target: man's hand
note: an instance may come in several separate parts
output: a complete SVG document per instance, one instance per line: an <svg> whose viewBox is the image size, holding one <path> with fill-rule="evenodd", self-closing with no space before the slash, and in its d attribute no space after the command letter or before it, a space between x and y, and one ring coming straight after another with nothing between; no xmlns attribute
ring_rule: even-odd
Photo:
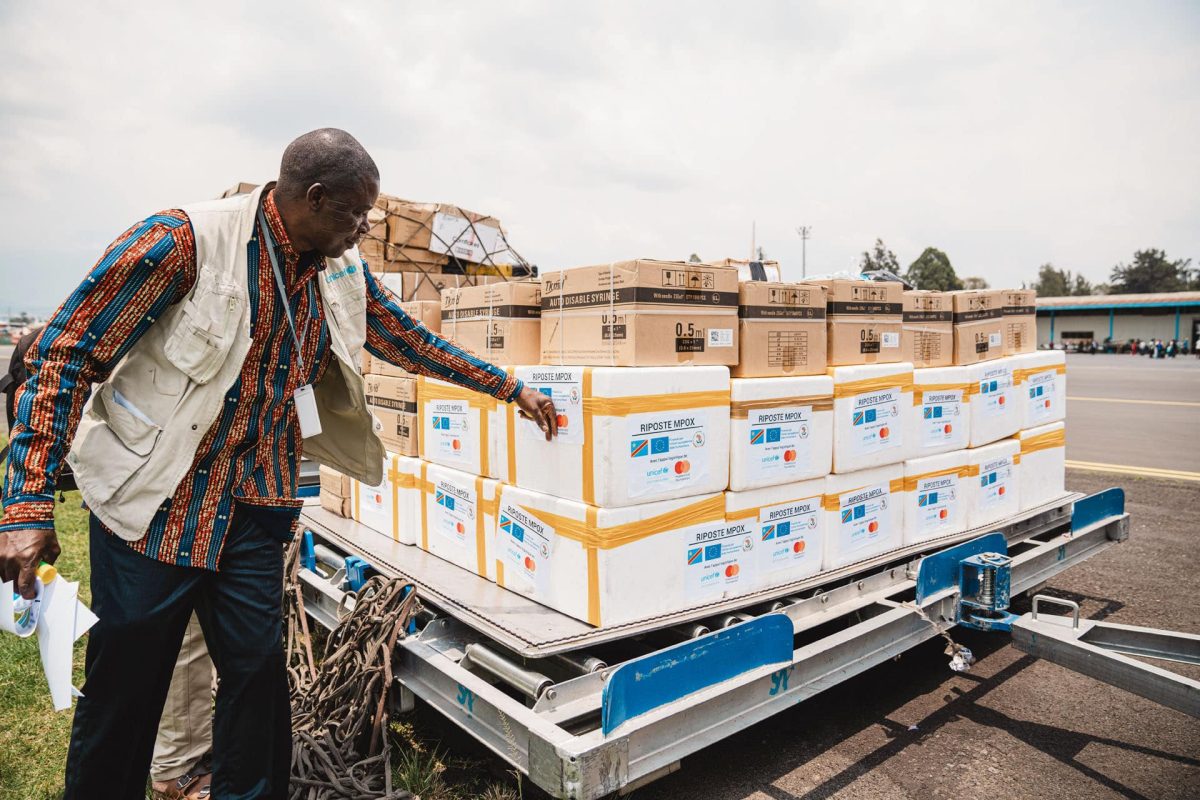
<svg viewBox="0 0 1200 800"><path fill-rule="evenodd" d="M522 417L533 420L544 433L547 441L551 441L553 437L557 435L558 427L557 413L552 400L549 396L526 385L515 400Z"/></svg>
<svg viewBox="0 0 1200 800"><path fill-rule="evenodd" d="M0 534L0 581L16 581L16 589L23 598L32 599L36 596L35 577L40 561L54 563L61 551L54 529L23 529Z"/></svg>

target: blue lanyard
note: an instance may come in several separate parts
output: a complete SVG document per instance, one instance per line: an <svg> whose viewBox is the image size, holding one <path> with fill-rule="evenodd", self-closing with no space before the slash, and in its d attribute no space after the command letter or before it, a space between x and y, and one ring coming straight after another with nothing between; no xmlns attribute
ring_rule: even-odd
<svg viewBox="0 0 1200 800"><path fill-rule="evenodd" d="M260 203L258 215L258 222L262 232L264 245L266 246L274 275L279 296L285 310L286 316L296 348L296 358L302 375L308 378L304 366L301 343L298 337L292 310L286 294L286 289L278 263L276 252L276 243L272 234L262 206Z"/></svg>

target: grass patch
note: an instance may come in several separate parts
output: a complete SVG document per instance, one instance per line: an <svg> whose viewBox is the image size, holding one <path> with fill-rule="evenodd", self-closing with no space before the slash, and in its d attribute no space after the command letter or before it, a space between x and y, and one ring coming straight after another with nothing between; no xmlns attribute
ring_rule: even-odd
<svg viewBox="0 0 1200 800"><path fill-rule="evenodd" d="M36 636L21 640L3 633L0 637L0 798L56 798L61 793L66 754L73 711L54 712L42 671ZM69 580L80 582L80 598L90 605L88 542L88 515L81 507L78 492L66 493L66 502L56 504L56 527L62 552L57 564L60 573ZM75 685L82 684L86 636L75 645ZM0 434L0 449L5 443L5 437ZM0 464L0 475L4 474L4 465Z"/></svg>

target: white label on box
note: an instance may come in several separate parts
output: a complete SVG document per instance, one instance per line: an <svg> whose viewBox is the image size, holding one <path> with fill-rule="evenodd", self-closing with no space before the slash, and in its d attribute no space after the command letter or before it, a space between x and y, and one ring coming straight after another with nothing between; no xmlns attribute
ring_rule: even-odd
<svg viewBox="0 0 1200 800"><path fill-rule="evenodd" d="M1002 346L1002 332L994 332L989 334L988 342L990 350Z"/></svg>
<svg viewBox="0 0 1200 800"><path fill-rule="evenodd" d="M425 402L425 429L422 433L426 438L426 457L435 457L456 464L472 465L478 457L478 434L473 430L474 412L467 400L430 400Z"/></svg>
<svg viewBox="0 0 1200 800"><path fill-rule="evenodd" d="M752 553L753 543L745 525L718 523L703 527L689 536L686 545L685 575L684 588L686 601L691 602L720 596L748 583L749 559Z"/></svg>
<svg viewBox="0 0 1200 800"><path fill-rule="evenodd" d="M979 383L979 393L984 412L990 415L1000 415L1007 412L1007 394L1013 383L1013 375L1011 366L1004 365L990 368L985 371Z"/></svg>
<svg viewBox="0 0 1200 800"><path fill-rule="evenodd" d="M918 532L923 538L939 535L941 531L948 531L954 528L960 512L958 501L960 494L958 474L921 479L917 483L915 494L917 527Z"/></svg>
<svg viewBox="0 0 1200 800"><path fill-rule="evenodd" d="M708 338L708 348L728 348L733 346L733 329L715 328L711 328L707 330Z"/></svg>
<svg viewBox="0 0 1200 800"><path fill-rule="evenodd" d="M1051 421L1055 414L1058 399L1056 395L1057 382L1055 378L1057 373L1053 370L1036 373L1030 376L1027 382L1028 410L1029 421L1034 425Z"/></svg>
<svg viewBox="0 0 1200 800"><path fill-rule="evenodd" d="M461 260L477 263L485 263L489 255L498 252L499 230L495 227L477 223L473 225L464 217L444 212L438 212L434 214L431 226L432 233L429 249L433 252L443 254L452 254Z"/></svg>
<svg viewBox="0 0 1200 800"><path fill-rule="evenodd" d="M896 348L900 346L900 341L901 337L899 333L893 332L883 332L881 335L881 348Z"/></svg>
<svg viewBox="0 0 1200 800"><path fill-rule="evenodd" d="M1000 458L980 464L979 504L981 508L991 508L1003 503L1011 489L1011 483L1013 475L1013 465L1011 457Z"/></svg>
<svg viewBox="0 0 1200 800"><path fill-rule="evenodd" d="M897 388L866 394L855 395L851 413L852 440L852 452L857 455L866 455L901 446L902 434L900 413L901 391Z"/></svg>
<svg viewBox="0 0 1200 800"><path fill-rule="evenodd" d="M583 423L583 393L582 388L583 368L561 368L539 367L530 372L525 381L526 386L549 396L553 401L558 419L558 443L582 445L584 440ZM534 421L518 418L518 429L524 439L544 441L545 436Z"/></svg>
<svg viewBox="0 0 1200 800"><path fill-rule="evenodd" d="M497 533L497 543L501 561L516 575L520 576L533 585L540 595L547 591L550 574L549 561L554 541L555 529L540 519L512 503L506 503L500 508Z"/></svg>
<svg viewBox="0 0 1200 800"><path fill-rule="evenodd" d="M465 546L468 535L473 543L477 530L477 499L475 490L440 479L434 486L434 509L433 528L436 533L456 544Z"/></svg>
<svg viewBox="0 0 1200 800"><path fill-rule="evenodd" d="M807 469L811 462L813 427L813 414L811 405L752 410L748 411L748 442L742 443L748 447L747 471L750 481L760 482L765 479L799 473Z"/></svg>
<svg viewBox="0 0 1200 800"><path fill-rule="evenodd" d="M798 501L766 507L760 510L758 521L759 525L760 569L767 573L791 567L814 556L810 555L813 537L817 529L818 516L821 512L822 497L814 497Z"/></svg>
<svg viewBox="0 0 1200 800"><path fill-rule="evenodd" d="M843 494L839 496L838 540L842 551L847 553L868 547L886 533L884 526L888 524L888 507L892 501L889 484L879 484Z"/></svg>
<svg viewBox="0 0 1200 800"><path fill-rule="evenodd" d="M932 447L949 444L960 447L966 447L966 426L963 422L964 414L961 389L929 392L922 393L921 420L921 447Z"/></svg>
<svg viewBox="0 0 1200 800"><path fill-rule="evenodd" d="M628 416L629 457L626 463L629 497L670 494L701 481L707 476L711 448L707 446L706 421L699 410L668 413L654 412Z"/></svg>

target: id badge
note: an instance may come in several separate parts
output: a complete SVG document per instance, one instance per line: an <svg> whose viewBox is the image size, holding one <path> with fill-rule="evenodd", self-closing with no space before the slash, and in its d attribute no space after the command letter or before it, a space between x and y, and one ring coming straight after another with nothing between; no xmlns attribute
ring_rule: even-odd
<svg viewBox="0 0 1200 800"><path fill-rule="evenodd" d="M294 402L302 438L310 438L323 433L312 385L304 385L297 388L294 393Z"/></svg>

